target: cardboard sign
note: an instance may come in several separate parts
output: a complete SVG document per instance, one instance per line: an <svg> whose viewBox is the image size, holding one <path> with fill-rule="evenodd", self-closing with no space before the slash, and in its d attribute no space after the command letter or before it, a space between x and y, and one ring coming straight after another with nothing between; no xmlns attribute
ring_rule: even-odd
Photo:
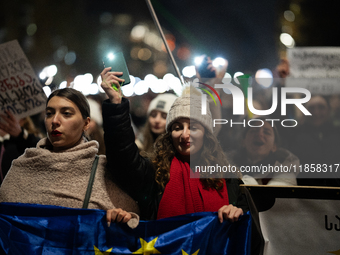
<svg viewBox="0 0 340 255"><path fill-rule="evenodd" d="M295 87L306 88L313 94L327 95L336 94L340 94L340 47L298 47L287 50L287 56L290 66L290 75L286 81L286 87Z"/></svg>
<svg viewBox="0 0 340 255"><path fill-rule="evenodd" d="M14 40L0 45L0 112L3 113L6 109L10 111L19 119L39 113L45 109L46 97L39 80L27 58L20 46L17 40Z"/></svg>

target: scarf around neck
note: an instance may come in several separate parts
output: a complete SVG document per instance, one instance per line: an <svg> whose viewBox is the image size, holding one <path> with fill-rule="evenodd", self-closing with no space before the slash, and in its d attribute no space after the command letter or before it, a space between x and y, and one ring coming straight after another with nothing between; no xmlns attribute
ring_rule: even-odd
<svg viewBox="0 0 340 255"><path fill-rule="evenodd" d="M223 188L218 191L213 188L205 188L199 178L190 178L191 169L189 163L180 161L175 155L171 163L170 170L170 179L165 188L158 210L157 219L170 217L197 212L212 212L217 211L224 205L228 205L229 203L228 194L225 181L223 179Z"/></svg>
<svg viewBox="0 0 340 255"><path fill-rule="evenodd" d="M0 201L32 203L57 205L71 207L79 207L74 205L82 202L84 199L93 161L98 150L98 144L96 141L84 142L76 146L61 152L54 152L48 149L51 145L47 138L43 138L38 143L36 148L28 148L23 155L13 161L12 166L5 179L1 187L0 197Z"/></svg>

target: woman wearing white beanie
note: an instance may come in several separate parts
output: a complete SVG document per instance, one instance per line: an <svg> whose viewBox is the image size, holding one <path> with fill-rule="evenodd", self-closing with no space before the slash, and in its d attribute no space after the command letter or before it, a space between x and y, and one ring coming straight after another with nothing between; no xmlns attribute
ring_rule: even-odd
<svg viewBox="0 0 340 255"><path fill-rule="evenodd" d="M137 201L141 210L141 218L146 219L157 219L191 213L207 211L217 211L220 223L225 219L232 221L236 221L248 207L245 196L239 190L240 179L235 177L226 179L220 178L190 178L192 171L190 167L190 157L211 165L215 164L228 165L229 163L225 157L219 144L212 131L212 118L208 107L206 116L201 114L201 104L200 97L190 97L190 93L176 99L169 111L167 119L166 132L157 139L155 146L155 155L152 159L142 157L134 141L134 135L130 124L129 107L129 101L122 96L119 84L122 80L118 78L119 72L110 72L110 68L105 68L101 74L103 81L101 85L109 98L103 104L103 119L108 165L121 187ZM118 91L111 88L108 84L117 86Z"/></svg>
<svg viewBox="0 0 340 255"><path fill-rule="evenodd" d="M178 96L170 93L164 93L157 96L150 102L147 113L147 121L145 125L141 134L136 140L136 144L141 151L149 152L153 152L154 148L154 143L159 135L165 133L166 120L168 112L172 104Z"/></svg>

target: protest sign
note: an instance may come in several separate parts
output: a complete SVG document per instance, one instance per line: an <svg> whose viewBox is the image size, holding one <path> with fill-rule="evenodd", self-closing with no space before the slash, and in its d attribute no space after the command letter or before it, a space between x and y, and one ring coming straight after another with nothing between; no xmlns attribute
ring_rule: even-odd
<svg viewBox="0 0 340 255"><path fill-rule="evenodd" d="M287 87L295 87L306 88L313 94L329 95L334 94L340 94L340 47L295 47L287 50L287 56L290 66L290 75L287 79L286 84Z"/></svg>
<svg viewBox="0 0 340 255"><path fill-rule="evenodd" d="M279 255L294 254L340 254L340 245L339 241L340 235L340 216L339 212L340 204L340 188L332 187L283 186L252 186L246 185L249 191L259 212L260 223L262 232L265 242L264 255L271 254Z"/></svg>
<svg viewBox="0 0 340 255"><path fill-rule="evenodd" d="M33 69L17 40L14 40L0 45L0 113L4 113L5 110L9 110L19 119L36 114L44 110L46 101L46 97L39 80L35 74Z"/></svg>

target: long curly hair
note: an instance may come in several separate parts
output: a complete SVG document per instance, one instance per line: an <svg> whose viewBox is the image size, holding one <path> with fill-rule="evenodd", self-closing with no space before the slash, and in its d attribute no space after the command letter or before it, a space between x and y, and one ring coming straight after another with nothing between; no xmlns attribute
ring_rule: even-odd
<svg viewBox="0 0 340 255"><path fill-rule="evenodd" d="M155 167L155 180L160 186L163 190L170 179L170 169L172 160L177 153L172 141L171 132L167 132L158 137L155 143L154 152L151 157L153 163ZM225 155L219 143L214 135L206 131L204 135L204 140L203 145L200 151L200 158L198 164L201 165L206 165L206 166L219 164L221 166L227 166L230 164ZM223 188L223 178L217 178L221 175L215 175L213 179L210 173L206 172L207 173L201 173L201 176L200 180L205 188L211 188L219 190ZM241 173L237 170L236 175L237 178L241 178Z"/></svg>

